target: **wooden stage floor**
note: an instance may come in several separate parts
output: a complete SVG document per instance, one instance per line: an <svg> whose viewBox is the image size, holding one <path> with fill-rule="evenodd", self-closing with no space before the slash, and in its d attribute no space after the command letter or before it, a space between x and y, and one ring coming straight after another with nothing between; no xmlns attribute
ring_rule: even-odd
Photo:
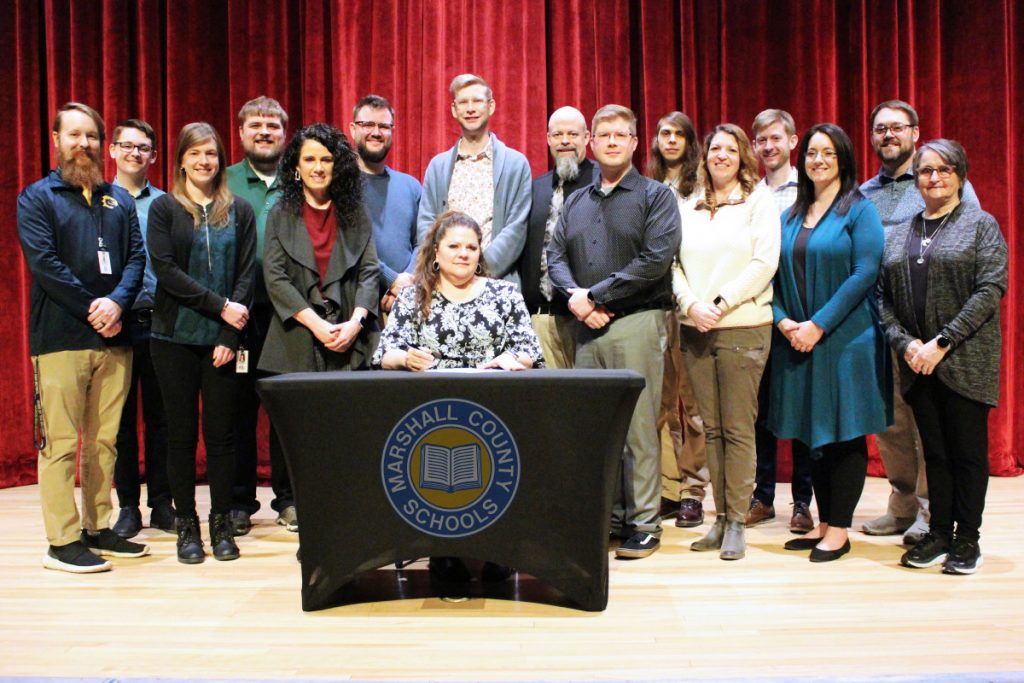
<svg viewBox="0 0 1024 683"><path fill-rule="evenodd" d="M315 613L301 612L295 535L273 524L268 488L259 491L264 507L251 534L240 539L241 560L188 566L176 562L173 535L147 529L139 536L154 548L151 558L115 561L113 572L80 576L42 569L44 539L35 486L0 490L0 676L281 680L310 679L551 680L858 679L903 675L899 680L964 680L960 673L1003 672L991 679L1024 681L1024 479L993 479L990 486L982 542L986 565L975 576L945 576L938 569L910 570L899 567L899 540L852 534L854 552L837 562L813 566L803 553L786 553L789 487L779 486L779 520L748 532L747 559L727 564L712 553L691 553L687 546L707 529L666 528L661 551L642 561L611 561L609 609L590 614L568 608L534 579L526 577L487 597L454 604L426 596L426 568L421 562L399 575L390 570L370 574L359 590L408 598L351 605ZM882 512L889 488L884 480L869 479L855 522L856 526ZM494 598L518 595L548 599L548 604ZM207 510L208 491L201 488L200 510Z"/></svg>

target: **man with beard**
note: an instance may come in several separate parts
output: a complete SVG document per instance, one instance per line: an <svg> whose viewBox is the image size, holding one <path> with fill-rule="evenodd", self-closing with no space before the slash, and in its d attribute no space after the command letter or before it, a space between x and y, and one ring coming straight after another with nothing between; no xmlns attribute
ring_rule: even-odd
<svg viewBox="0 0 1024 683"><path fill-rule="evenodd" d="M151 265L147 264L141 289L132 307L123 317L124 325L132 345L133 353L130 384L117 435L115 476L120 512L113 529L122 538L132 538L143 528L140 509L139 445L137 431L137 392L141 391L142 412L145 429L144 450L148 505L151 509L150 527L175 532L175 518L167 472L167 427L163 404L149 352L150 331L156 286L156 278ZM157 158L155 133L147 122L137 119L128 119L115 126L109 152L118 169L112 185L126 189L133 197L144 244L146 239L149 209L153 201L165 192L149 184L147 174Z"/></svg>
<svg viewBox="0 0 1024 683"><path fill-rule="evenodd" d="M903 399L899 384L899 373L894 373L894 423L887 431L877 437L880 452L892 490L885 515L862 524L862 530L869 535L903 535L904 545L915 545L929 530L927 485L922 446L911 408ZM861 193L874 202L886 230L908 222L925 207L912 170L916 143L920 136L918 115L910 104L901 100L888 100L876 106L868 118L872 145L882 162L879 174L860 186ZM962 202L978 205L978 200L970 181L964 181Z"/></svg>
<svg viewBox="0 0 1024 683"><path fill-rule="evenodd" d="M665 311L673 306L670 269L681 240L680 215L672 191L662 184L641 176L631 163L637 145L635 116L629 108L608 104L594 113L591 146L600 170L590 185L567 198L546 252L552 284L568 297L568 309L582 324L577 326L575 368L631 369L641 374L646 381L632 416L622 456L617 497L613 505L611 532L624 540L616 551L617 557L637 559L649 556L660 547L659 482L660 447L657 420L660 403L666 344Z"/></svg>
<svg viewBox="0 0 1024 683"><path fill-rule="evenodd" d="M132 306L141 285L146 261L133 198L126 192L103 181L100 150L105 126L96 110L71 101L60 108L54 120L52 137L59 163L58 169L24 189L17 199L18 234L31 277L29 341L36 383L34 436L38 453L39 490L49 550L42 560L45 568L77 573L108 571L112 565L102 556L139 557L148 554L149 547L122 539L109 528L112 505L110 494L115 457L114 444L130 376L131 342L123 332L121 314ZM75 504L75 477L80 436L82 517Z"/></svg>
<svg viewBox="0 0 1024 683"><path fill-rule="evenodd" d="M756 116L752 125L752 137L754 148L765 174L759 185L770 190L780 215L789 209L797 197L798 172L791 162L791 156L798 143L794 120L791 114L779 109L766 109ZM744 525L750 527L770 522L775 516L774 504L775 496L777 456L777 438L766 426L770 380L770 364L766 364L758 394L758 413L755 425L756 457L756 484ZM813 495L809 460L794 450L791 483L793 510L789 523L789 530L794 533L805 534L815 528L810 506Z"/></svg>
<svg viewBox="0 0 1024 683"><path fill-rule="evenodd" d="M422 190L418 181L411 176L394 170L384 163L392 146L394 125L394 109L385 98L371 94L360 99L354 107L350 133L355 144L363 180L364 202L371 221L380 269L381 310L386 313L390 311L401 288L412 284L416 249L416 218Z"/></svg>
<svg viewBox="0 0 1024 683"><path fill-rule="evenodd" d="M461 137L451 149L435 156L429 163L423 182L423 196L419 206L417 242L421 242L435 219L446 211L453 210L468 213L481 226L483 255L494 276L520 284L516 266L526 240L526 224L530 207L531 168L524 155L506 146L489 129L489 120L496 108L490 87L481 77L471 74L461 74L450 83L451 113L461 128Z"/></svg>
<svg viewBox="0 0 1024 683"><path fill-rule="evenodd" d="M277 100L262 95L245 103L238 113L238 132L246 158L226 169L229 190L250 203L256 215L257 238L255 295L243 341L248 357L248 372L242 373L235 433L236 455L236 471L230 516L235 536L247 534L251 528L251 517L261 506L256 496L258 448L257 443L257 424L260 402L255 390L255 372L273 313L263 278L262 260L265 228L268 212L281 194L276 175L278 162L284 149L288 115ZM270 506L279 513L276 522L291 531L299 530L290 479L285 462L273 458L271 462L271 482L275 497ZM276 435L271 424L270 439L275 439ZM272 454L280 449L269 449Z"/></svg>
<svg viewBox="0 0 1024 683"><path fill-rule="evenodd" d="M548 122L547 143L556 168L534 179L532 189L532 204L529 216L527 237L520 264L523 296L531 315L531 322L540 340L547 368L572 368L575 355L574 318L569 311L565 295L552 286L547 267L546 249L561 212L564 201L574 192L593 183L596 167L586 156L586 149L591 137L584 117L578 109L567 106L554 111Z"/></svg>
<svg viewBox="0 0 1024 683"><path fill-rule="evenodd" d="M661 442L661 500L660 513L663 518L675 517L675 525L683 529L701 525L704 519L703 501L709 480L703 423L682 354L680 343L680 325L676 311L673 306L666 314L667 344L664 359L665 368L662 385L662 397L658 420L658 426ZM647 170L648 176L672 189L681 215L684 204L700 190L697 175L701 150L692 121L683 112L673 111L659 119L651 144Z"/></svg>

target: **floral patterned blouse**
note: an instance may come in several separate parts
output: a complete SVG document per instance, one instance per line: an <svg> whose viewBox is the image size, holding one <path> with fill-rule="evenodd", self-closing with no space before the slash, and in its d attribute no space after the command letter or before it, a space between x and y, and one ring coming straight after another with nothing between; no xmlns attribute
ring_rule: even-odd
<svg viewBox="0 0 1024 683"><path fill-rule="evenodd" d="M534 367L543 367L543 356L539 340L533 328L522 296L513 284L503 280L487 279L480 294L471 300L461 303L450 302L436 289L433 295L429 317L422 323L415 299L415 286L402 288L380 338L380 342L373 358L373 366L380 367L384 354L390 350L417 347L439 356L437 368L473 368L505 352L531 357Z"/></svg>

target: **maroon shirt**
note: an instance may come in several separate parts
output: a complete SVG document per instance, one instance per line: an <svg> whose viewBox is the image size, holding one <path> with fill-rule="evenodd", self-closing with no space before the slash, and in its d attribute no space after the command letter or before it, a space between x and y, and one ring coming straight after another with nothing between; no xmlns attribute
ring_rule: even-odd
<svg viewBox="0 0 1024 683"><path fill-rule="evenodd" d="M331 253L335 244L337 233L337 225L333 203L325 209L318 209L311 206L308 202L303 202L303 219L311 241L320 276L321 286L325 278Z"/></svg>

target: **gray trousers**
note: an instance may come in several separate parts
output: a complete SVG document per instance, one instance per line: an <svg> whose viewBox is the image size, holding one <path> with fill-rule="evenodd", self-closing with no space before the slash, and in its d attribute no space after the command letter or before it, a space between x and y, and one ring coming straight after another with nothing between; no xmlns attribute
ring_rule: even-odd
<svg viewBox="0 0 1024 683"><path fill-rule="evenodd" d="M912 409L904 400L901 393L898 359L893 351L894 385L894 424L883 433L877 435L877 441L882 459L891 488L887 512L897 518L914 519L921 515L927 520L928 506L928 493L923 448Z"/></svg>
<svg viewBox="0 0 1024 683"><path fill-rule="evenodd" d="M626 536L642 531L660 538L661 531L659 511L660 495L660 441L657 425L662 391L664 354L667 342L664 310L650 310L635 313L612 321L602 335L594 335L588 330L582 330L577 338L576 367L595 369L630 369L645 377L646 384L639 397L630 424L622 457L621 473L613 506L611 532Z"/></svg>
<svg viewBox="0 0 1024 683"><path fill-rule="evenodd" d="M758 391L771 343L771 326L724 329L702 333L685 324L681 329L683 354L696 396L705 431L707 459L716 511L718 515L726 514L729 521L744 523L753 490L756 468L755 425L758 407Z"/></svg>

